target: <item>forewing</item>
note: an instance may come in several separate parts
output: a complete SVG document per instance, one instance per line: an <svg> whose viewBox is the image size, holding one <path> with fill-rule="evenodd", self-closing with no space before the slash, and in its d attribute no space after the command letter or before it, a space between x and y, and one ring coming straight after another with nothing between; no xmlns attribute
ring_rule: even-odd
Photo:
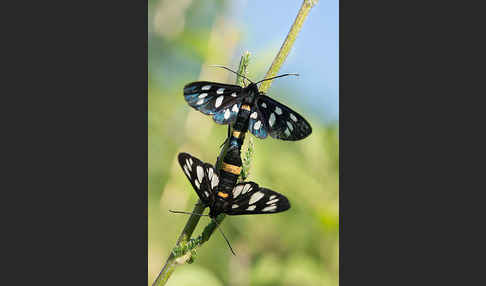
<svg viewBox="0 0 486 286"><path fill-rule="evenodd" d="M184 88L184 96L187 103L196 110L208 115L213 115L213 119L216 123L223 124L227 124L235 121L238 112L242 101L241 93L242 87L235 85L231 85L212 82L201 81L187 84Z"/></svg>
<svg viewBox="0 0 486 286"><path fill-rule="evenodd" d="M301 115L284 105L261 93L260 93L254 106L256 110L259 120L262 120L265 127L268 131L269 135L277 139L294 141L302 139L311 134L312 130L310 125Z"/></svg>
<svg viewBox="0 0 486 286"><path fill-rule="evenodd" d="M211 164L205 163L187 153L179 153L178 158L179 163L183 171L201 200L205 205L209 205L209 200L211 193L213 193L219 183L219 175L218 173Z"/></svg>
<svg viewBox="0 0 486 286"><path fill-rule="evenodd" d="M236 185L233 190L233 200L231 205L228 210L224 210L226 214L233 215L258 214L268 214L281 212L290 209L290 204L287 198L281 194L266 188L260 188L255 182L244 182Z"/></svg>

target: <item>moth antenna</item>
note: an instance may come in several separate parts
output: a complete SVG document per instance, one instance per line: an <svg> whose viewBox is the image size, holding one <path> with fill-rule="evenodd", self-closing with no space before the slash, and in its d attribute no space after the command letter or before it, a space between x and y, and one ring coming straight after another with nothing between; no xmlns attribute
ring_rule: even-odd
<svg viewBox="0 0 486 286"><path fill-rule="evenodd" d="M220 65L207 65L210 67L217 67L225 69L234 73L237 75L238 75L246 79L252 83L253 83L250 79L245 76L238 73L224 66Z"/></svg>
<svg viewBox="0 0 486 286"><path fill-rule="evenodd" d="M295 73L287 73L289 74L284 74L269 78L265 79L262 80L256 83L256 84L260 83L264 81L270 80L281 77L292 75L299 76L299 74Z"/></svg>
<svg viewBox="0 0 486 286"><path fill-rule="evenodd" d="M216 219L213 218L212 220L217 224L217 227L219 231L220 231L222 235L229 247L233 255L236 256L236 255L229 242L225 235L221 229L219 224L216 220Z"/></svg>
<svg viewBox="0 0 486 286"><path fill-rule="evenodd" d="M183 214L195 215L202 216L210 216L206 214L200 214L189 212L181 211L177 211L169 210L169 212Z"/></svg>

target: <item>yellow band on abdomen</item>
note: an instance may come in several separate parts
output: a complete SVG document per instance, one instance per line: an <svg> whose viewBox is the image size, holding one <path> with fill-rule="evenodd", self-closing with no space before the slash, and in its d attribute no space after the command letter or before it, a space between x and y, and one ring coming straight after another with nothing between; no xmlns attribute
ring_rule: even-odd
<svg viewBox="0 0 486 286"><path fill-rule="evenodd" d="M222 165L222 170L233 174L238 175L241 173L242 167L237 166L223 162Z"/></svg>
<svg viewBox="0 0 486 286"><path fill-rule="evenodd" d="M228 196L228 194L226 193L218 192L218 194L217 195L223 198L227 198Z"/></svg>
<svg viewBox="0 0 486 286"><path fill-rule="evenodd" d="M241 109L244 109L250 111L251 109L249 105L243 104L241 107Z"/></svg>
<svg viewBox="0 0 486 286"><path fill-rule="evenodd" d="M243 136L244 134L239 131L234 130L232 134L233 138L234 137L239 139L244 137Z"/></svg>

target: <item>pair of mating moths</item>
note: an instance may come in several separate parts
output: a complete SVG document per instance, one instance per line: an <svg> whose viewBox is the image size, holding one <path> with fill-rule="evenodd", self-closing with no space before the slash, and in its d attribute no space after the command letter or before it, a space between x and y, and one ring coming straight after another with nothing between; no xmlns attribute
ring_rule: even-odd
<svg viewBox="0 0 486 286"><path fill-rule="evenodd" d="M290 209L289 200L283 195L269 189L263 188L253 182L236 183L241 172L242 164L240 154L245 134L248 130L257 137L263 139L269 135L277 139L295 141L307 137L312 131L311 127L307 121L297 113L286 106L270 98L258 90L258 84L263 81L273 79L269 78L256 83L251 82L247 87L243 88L239 86L204 81L189 83L184 88L184 97L188 104L195 109L207 115L212 115L214 121L219 124L232 124L232 133L228 135L229 144L228 150L222 159L222 167L219 171L208 163L204 163L198 159L186 153L180 153L178 157L179 163L183 170L205 207L210 207L209 217L214 220L219 214L224 213L230 215L258 214L267 214L280 212Z"/></svg>

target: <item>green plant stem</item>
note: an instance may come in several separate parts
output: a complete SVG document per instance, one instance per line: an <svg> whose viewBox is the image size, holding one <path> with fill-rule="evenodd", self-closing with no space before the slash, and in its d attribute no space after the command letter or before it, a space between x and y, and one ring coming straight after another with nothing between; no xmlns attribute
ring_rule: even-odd
<svg viewBox="0 0 486 286"><path fill-rule="evenodd" d="M174 248L171 252L164 266L154 282L151 286L156 286L165 285L168 280L174 271L177 264L182 264L189 261L192 261L192 250L200 246L209 239L218 226L212 221L207 225L199 237L191 240L197 243L191 243L189 248L187 246L191 236L201 217L201 216L192 214L189 218ZM246 52L241 56L238 73L246 75L250 57L250 53ZM226 153L229 146L228 141L222 149L215 165L216 169L220 170L221 168L222 159ZM196 214L202 214L204 210L204 207L200 200L196 204L192 212ZM219 225L224 219L226 215L222 214L215 218ZM236 84L243 86L243 79L239 75L236 80ZM185 253L179 253L174 249L180 250L181 248L185 250ZM178 259L183 255L184 259ZM175 253L179 254L177 258ZM183 254L188 254L187 256Z"/></svg>
<svg viewBox="0 0 486 286"><path fill-rule="evenodd" d="M281 47L277 55L271 65L267 73L264 78L269 78L277 75L277 74L287 57L308 14L311 9L319 0L304 0L301 6L296 18L293 23L288 34ZM270 87L273 80L265 81L259 86L259 91L266 93Z"/></svg>
<svg viewBox="0 0 486 286"><path fill-rule="evenodd" d="M156 279L153 284L153 286L164 285L167 281L171 275L174 270L177 263L176 258L173 252L171 252L164 266ZM185 226L176 243L176 246L188 241L191 236L201 217L196 215L191 215L188 220ZM192 212L198 214L202 214L204 210L204 206L199 199Z"/></svg>

